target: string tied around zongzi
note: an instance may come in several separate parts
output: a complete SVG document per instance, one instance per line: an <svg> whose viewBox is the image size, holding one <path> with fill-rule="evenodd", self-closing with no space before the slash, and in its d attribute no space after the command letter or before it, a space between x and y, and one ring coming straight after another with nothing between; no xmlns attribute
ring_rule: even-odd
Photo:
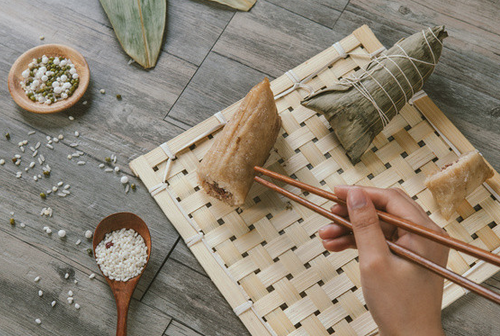
<svg viewBox="0 0 500 336"><path fill-rule="evenodd" d="M434 70L440 57L443 45L442 41L447 35L443 25L432 28L426 29L398 42L382 55L374 59L361 69L348 77L335 81L325 88L307 97L301 104L324 115L329 122L352 163L356 164L375 138L413 96L417 92L423 87L425 81Z"/></svg>

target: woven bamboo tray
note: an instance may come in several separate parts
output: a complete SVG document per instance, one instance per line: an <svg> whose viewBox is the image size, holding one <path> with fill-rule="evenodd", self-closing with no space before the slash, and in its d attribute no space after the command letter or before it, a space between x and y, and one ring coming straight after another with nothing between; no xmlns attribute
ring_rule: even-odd
<svg viewBox="0 0 500 336"><path fill-rule="evenodd" d="M357 254L354 249L334 254L324 250L316 232L329 221L315 213L288 200L258 184L254 184L243 207L232 208L206 195L198 185L196 170L199 162L210 147L221 122L231 117L237 107L237 103L130 163L132 170L139 176L208 274L252 335L369 335L377 333L377 328L365 304L361 288ZM475 149L426 95L421 93L397 115L375 140L360 162L353 167L326 120L299 103L308 91L298 88L276 101L283 123L283 130L265 166L271 170L297 178L303 182L329 190L340 184L401 188L422 206L434 221L452 236L498 254L500 242L500 205L496 197L500 192L500 178L498 174L471 194L461 205L455 217L448 221L441 217L434 199L423 183L426 175L455 160L458 154ZM368 62L367 58L349 56L333 63L307 83L316 90L351 73ZM480 282L495 274L494 267L458 252L451 251L448 266L451 270ZM362 26L339 43L349 53L372 53L383 47L367 26ZM339 56L335 48L331 47L292 70L301 79L320 70ZM443 308L466 293L464 289L446 281ZM283 75L272 82L273 93L280 94L295 84L288 76ZM333 206L331 202L306 193L306 198L325 207ZM299 194L299 189L288 186L289 190Z"/></svg>

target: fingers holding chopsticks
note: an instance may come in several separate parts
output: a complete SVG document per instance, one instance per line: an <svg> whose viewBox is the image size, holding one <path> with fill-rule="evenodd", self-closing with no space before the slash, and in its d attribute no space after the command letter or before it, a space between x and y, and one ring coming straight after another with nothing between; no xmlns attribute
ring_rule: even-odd
<svg viewBox="0 0 500 336"><path fill-rule="evenodd" d="M395 188L391 189L385 189L370 187L344 186L336 186L334 189L335 194L341 199L346 200L347 198L348 191L353 188L362 188L368 195L377 209L385 211L405 219L410 220L420 219L428 217L425 211L403 191Z"/></svg>

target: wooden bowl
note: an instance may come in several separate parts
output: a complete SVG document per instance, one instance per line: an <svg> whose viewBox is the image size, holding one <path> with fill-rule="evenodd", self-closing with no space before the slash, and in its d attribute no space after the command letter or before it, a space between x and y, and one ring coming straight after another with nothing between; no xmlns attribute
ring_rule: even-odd
<svg viewBox="0 0 500 336"><path fill-rule="evenodd" d="M88 86L90 77L90 73L88 65L83 56L77 51L67 46L55 44L40 45L27 51L18 58L12 66L8 76L8 85L10 93L16 103L22 108L31 112L43 114L54 113L62 111L74 105L84 94ZM64 100L59 101L49 105L31 101L26 94L20 84L22 80L22 73L28 66L34 58L42 57L43 55L57 57L69 58L75 66L77 72L79 76L80 80L78 88L74 91L73 95Z"/></svg>

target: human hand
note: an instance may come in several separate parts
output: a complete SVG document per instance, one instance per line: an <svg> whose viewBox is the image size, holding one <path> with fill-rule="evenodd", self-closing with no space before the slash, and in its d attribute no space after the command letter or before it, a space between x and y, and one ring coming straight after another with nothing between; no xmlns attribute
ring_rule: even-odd
<svg viewBox="0 0 500 336"><path fill-rule="evenodd" d="M375 208L392 214L442 233L445 232L431 220L420 206L401 190L343 186L334 188L335 194L340 198L347 201L347 206L338 204L331 208L332 212L343 217L348 217L353 226L354 235L346 228L337 224L330 224L319 230L319 235L325 248L330 251L340 251L350 248L358 248L362 288L367 305L382 335L444 335L441 323L441 306L443 291L443 278L424 268L392 254L385 240L390 240L442 266L446 266L448 255L448 248L379 220Z"/></svg>

